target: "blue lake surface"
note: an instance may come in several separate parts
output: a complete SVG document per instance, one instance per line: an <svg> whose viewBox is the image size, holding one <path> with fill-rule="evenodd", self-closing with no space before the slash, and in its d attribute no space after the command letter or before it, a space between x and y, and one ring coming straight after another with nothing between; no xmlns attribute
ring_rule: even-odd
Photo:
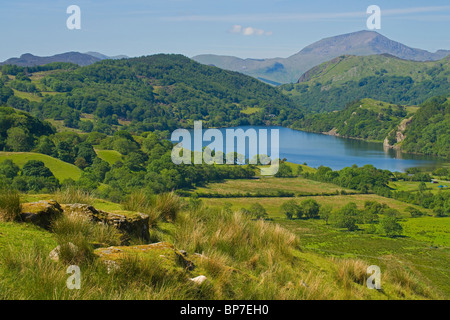
<svg viewBox="0 0 450 320"><path fill-rule="evenodd" d="M270 139L272 130L279 130L279 150L281 159L285 158L290 162L302 164L305 163L309 166L317 168L322 165L338 170L355 164L359 166L370 164L377 168L389 170L393 172L398 171L402 172L411 167L421 167L434 168L446 161L436 157L432 157L403 153L390 149L385 149L381 143L376 143L306 132L280 127L257 127L243 126L235 128L228 128L218 129L223 133L224 139L224 145L226 145L226 141L225 137L226 129L242 129L245 131L249 129L262 130L267 130L270 150ZM247 141L246 155L258 153L257 145L249 145ZM233 151L229 144L226 148L226 153ZM203 147L208 146L211 142L203 142ZM191 150L199 149L191 145ZM193 130L190 130L193 139Z"/></svg>

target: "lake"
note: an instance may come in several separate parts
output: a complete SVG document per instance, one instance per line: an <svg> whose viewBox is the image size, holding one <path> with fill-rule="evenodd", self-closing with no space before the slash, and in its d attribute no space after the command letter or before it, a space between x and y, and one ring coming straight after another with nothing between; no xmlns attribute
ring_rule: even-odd
<svg viewBox="0 0 450 320"><path fill-rule="evenodd" d="M355 164L359 166L370 164L377 168L389 170L393 172L398 171L404 172L407 169L413 167L420 167L435 168L447 161L436 157L433 157L402 153L391 149L385 149L381 143L376 143L353 139L343 138L314 133L304 132L282 127L242 126L228 129L254 129L258 132L261 129L267 129L269 143L271 130L275 129L279 130L279 149L281 159L285 158L290 162L301 164L305 163L309 166L317 168L322 165L338 170ZM246 147L246 155L257 152L257 146ZM226 128L219 129L225 137ZM232 147L227 145L226 153L230 152ZM203 142L203 146L207 146L211 142ZM191 145L191 150L199 149ZM194 130L190 130L191 134Z"/></svg>

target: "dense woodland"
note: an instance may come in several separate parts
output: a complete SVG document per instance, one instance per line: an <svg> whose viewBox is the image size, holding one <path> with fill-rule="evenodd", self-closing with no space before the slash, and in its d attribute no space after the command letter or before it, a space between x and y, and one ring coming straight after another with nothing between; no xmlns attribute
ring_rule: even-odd
<svg viewBox="0 0 450 320"><path fill-rule="evenodd" d="M302 119L294 123L293 128L315 132L327 132L335 128L337 134L344 137L357 138L382 142L386 137L391 145L398 143L395 137L400 123L407 118L412 117L411 123L407 126L405 131L406 139L401 142L401 150L408 152L438 156L445 158L450 157L450 101L445 97L434 97L423 103L414 115L408 113L405 107L401 106L380 107L380 110L371 110L363 106L361 100L348 104L344 110L326 113L314 114L308 114Z"/></svg>
<svg viewBox="0 0 450 320"><path fill-rule="evenodd" d="M213 127L247 125L281 124L284 120L297 118L302 115L290 99L281 94L277 89L245 75L199 64L181 55L157 55L140 58L119 60L105 60L90 66L75 69L69 64L53 65L54 70L61 68L60 72L52 72L39 81L44 90L62 93L55 95L46 95L41 102L29 102L14 96L9 87L19 88L23 91L42 94L30 80L28 76L39 69L2 66L3 77L0 83L1 101L15 108L27 111L41 118L63 120L67 127L107 133L112 133L112 125L119 125L119 120L129 121L129 129L136 132L173 129L191 126L194 120L203 120L206 126ZM81 122L80 117L82 113L94 115L94 123ZM247 108L257 111L250 114L246 113ZM14 75L15 79L11 80L7 75ZM3 85L8 82L8 89Z"/></svg>

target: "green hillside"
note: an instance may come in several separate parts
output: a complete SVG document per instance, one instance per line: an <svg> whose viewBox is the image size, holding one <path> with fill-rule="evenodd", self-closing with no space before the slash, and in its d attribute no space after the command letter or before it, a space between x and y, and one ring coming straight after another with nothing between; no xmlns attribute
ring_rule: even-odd
<svg viewBox="0 0 450 320"><path fill-rule="evenodd" d="M130 59L102 61L86 67L51 70L44 74L39 69L40 77L34 77L31 69L17 67L12 70L7 66L2 67L2 74L15 76L14 80L3 75L0 85L0 98L9 105L22 110L26 110L39 117L47 119L63 120L66 127L81 129L88 132L93 130L110 134L115 125L126 124L135 131L164 130L191 126L194 120L203 120L207 126L219 127L251 124L256 125L269 124L280 125L289 110L291 118L301 115L291 100L276 89L246 75L200 64L181 55L160 55ZM41 99L21 99L29 96L22 91L45 96ZM81 114L92 115L92 120L80 121ZM58 92L59 94L46 95L45 92ZM248 113L249 108L257 112ZM10 89L13 85L16 93Z"/></svg>
<svg viewBox="0 0 450 320"><path fill-rule="evenodd" d="M385 142L406 152L438 156L446 158L450 157L450 117L449 98L431 98L418 107L396 105L370 99L363 99L347 105L343 110L325 113L305 115L303 119L297 121L293 124L293 128L312 132L323 133L344 137L356 138L379 142Z"/></svg>
<svg viewBox="0 0 450 320"><path fill-rule="evenodd" d="M381 142L405 119L409 118L417 111L417 107L407 107L383 102L370 99L363 99L349 104L342 110L333 112L316 114L308 114L302 119L294 123L294 128L312 132L325 133L344 137L357 138L374 141Z"/></svg>
<svg viewBox="0 0 450 320"><path fill-rule="evenodd" d="M21 168L22 168L25 163L30 160L36 160L44 162L45 166L49 168L56 178L61 181L70 178L74 180L78 180L81 176L82 170L74 165L67 163L55 158L43 154L28 152L0 152L0 163L6 159L10 159Z"/></svg>
<svg viewBox="0 0 450 320"><path fill-rule="evenodd" d="M405 136L405 140L400 144L403 151L433 155L449 158L450 156L450 99L446 98L434 98L424 103L414 116L410 125L406 127Z"/></svg>
<svg viewBox="0 0 450 320"><path fill-rule="evenodd" d="M299 79L299 83L285 85L281 87L282 92L293 98L300 105L312 111L330 111L343 109L346 104L359 99L370 98L396 104L417 105L434 96L441 95L447 95L450 91L450 57L434 62L418 62L403 60L387 55L376 55L372 56L342 56L320 65L308 71Z"/></svg>

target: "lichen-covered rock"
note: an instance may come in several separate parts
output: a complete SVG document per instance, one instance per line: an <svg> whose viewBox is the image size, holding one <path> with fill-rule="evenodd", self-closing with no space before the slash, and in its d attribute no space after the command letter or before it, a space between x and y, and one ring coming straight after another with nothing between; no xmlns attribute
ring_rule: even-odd
<svg viewBox="0 0 450 320"><path fill-rule="evenodd" d="M110 213L100 210L95 209L94 207L86 204L66 204L62 206L65 214L74 215L80 215L86 217L94 222L107 224L115 227L128 237L134 237L142 239L145 241L149 241L150 237L149 232L149 217L141 213L126 215L114 213Z"/></svg>
<svg viewBox="0 0 450 320"><path fill-rule="evenodd" d="M22 204L21 217L24 222L29 222L49 230L52 222L56 219L61 216L63 211L61 207L56 201L52 200L43 200L38 202L26 203Z"/></svg>
<svg viewBox="0 0 450 320"><path fill-rule="evenodd" d="M160 263L165 265L169 268L178 268L190 271L194 269L195 267L194 263L188 258L187 254L182 253L171 244L166 242L155 243L146 245L130 246L116 246L105 248L98 248L93 252L108 266L113 265L119 269L121 261L128 255L139 256L143 258L154 259L160 261Z"/></svg>

